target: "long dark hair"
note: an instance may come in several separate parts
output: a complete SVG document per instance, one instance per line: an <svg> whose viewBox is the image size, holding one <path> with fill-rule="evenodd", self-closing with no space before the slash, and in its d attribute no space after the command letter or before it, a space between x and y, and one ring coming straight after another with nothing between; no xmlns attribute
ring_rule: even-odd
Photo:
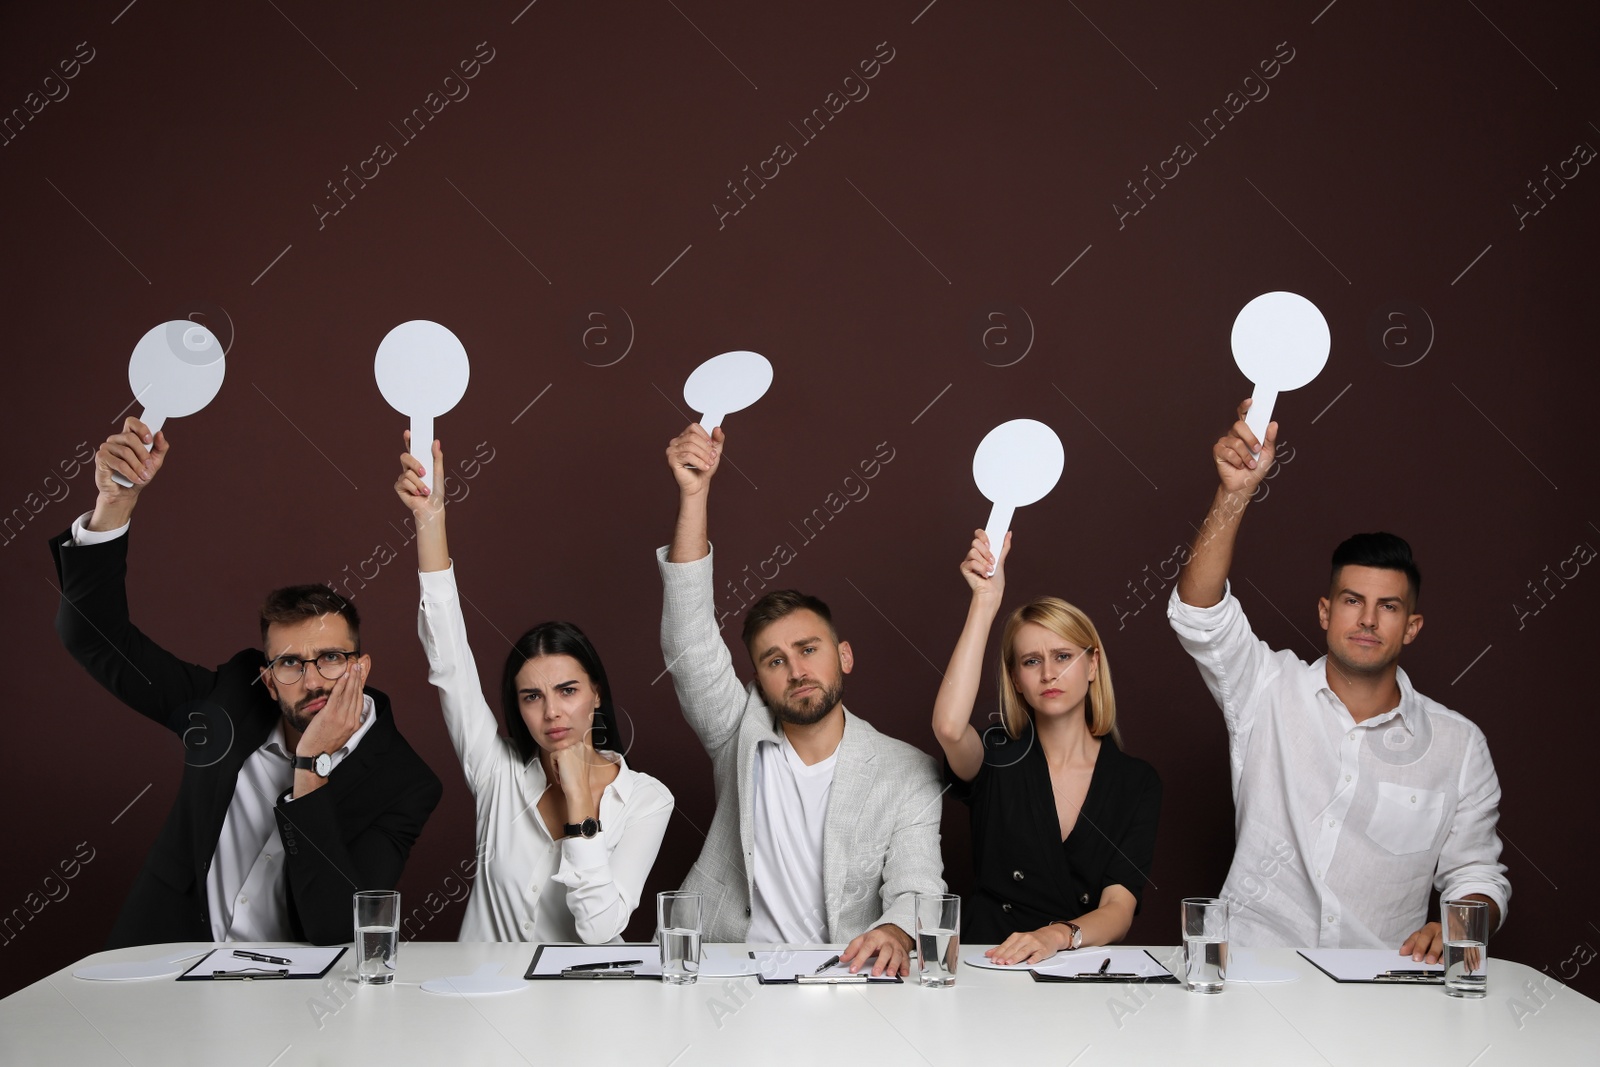
<svg viewBox="0 0 1600 1067"><path fill-rule="evenodd" d="M600 705L595 714L591 742L595 749L615 749L622 741L617 729L610 688L603 665L591 642L577 626L564 621L549 621L531 628L517 640L505 663L502 682L502 706L508 732L525 766L537 756L539 750L521 714L517 689L517 675L529 659L544 655L565 655L577 660L599 693Z"/></svg>

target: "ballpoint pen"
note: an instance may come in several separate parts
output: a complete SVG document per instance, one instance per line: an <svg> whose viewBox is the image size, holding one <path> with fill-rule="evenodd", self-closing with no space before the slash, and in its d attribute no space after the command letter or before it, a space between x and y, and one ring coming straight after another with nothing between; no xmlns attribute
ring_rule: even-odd
<svg viewBox="0 0 1600 1067"><path fill-rule="evenodd" d="M841 957L837 954L832 956L813 971L813 975L818 975L841 962Z"/></svg>
<svg viewBox="0 0 1600 1067"><path fill-rule="evenodd" d="M564 968L568 972L597 971L643 965L643 960L621 960L619 961L607 961L574 965Z"/></svg>
<svg viewBox="0 0 1600 1067"><path fill-rule="evenodd" d="M1097 974L1101 975L1105 975L1108 971L1111 961L1111 957L1108 955L1098 969Z"/></svg>
<svg viewBox="0 0 1600 1067"><path fill-rule="evenodd" d="M233 956L254 961L274 964L284 966L292 966L292 960L285 958L244 950L232 950Z"/></svg>

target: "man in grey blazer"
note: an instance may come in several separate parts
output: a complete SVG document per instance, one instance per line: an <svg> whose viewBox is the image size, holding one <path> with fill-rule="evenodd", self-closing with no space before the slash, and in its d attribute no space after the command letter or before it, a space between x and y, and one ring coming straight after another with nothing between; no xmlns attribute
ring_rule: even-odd
<svg viewBox="0 0 1600 1067"><path fill-rule="evenodd" d="M710 437L694 423L668 445L667 458L681 492L673 543L657 552L664 588L662 646L682 710L713 761L717 807L705 845L682 888L704 894L703 934L708 942L849 943L840 958L855 972L872 960L872 974L907 974L914 927L913 894L944 892L940 846L941 784L934 759L904 742L884 736L843 707L843 678L854 666L849 642L839 641L825 603L791 590L769 593L749 609L743 634L757 677L748 687L740 684L718 626L707 524L707 492L720 461L725 433L719 428Z"/></svg>

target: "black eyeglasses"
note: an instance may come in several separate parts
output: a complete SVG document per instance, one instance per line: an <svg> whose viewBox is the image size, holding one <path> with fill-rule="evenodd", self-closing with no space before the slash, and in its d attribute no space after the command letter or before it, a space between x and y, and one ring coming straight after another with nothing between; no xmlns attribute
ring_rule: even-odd
<svg viewBox="0 0 1600 1067"><path fill-rule="evenodd" d="M350 651L328 650L319 653L312 662L293 655L280 656L271 663L271 673L278 683L288 685L298 683L304 676L308 662L314 663L317 671L323 678L332 681L342 677L348 669L350 659L360 655L359 650Z"/></svg>

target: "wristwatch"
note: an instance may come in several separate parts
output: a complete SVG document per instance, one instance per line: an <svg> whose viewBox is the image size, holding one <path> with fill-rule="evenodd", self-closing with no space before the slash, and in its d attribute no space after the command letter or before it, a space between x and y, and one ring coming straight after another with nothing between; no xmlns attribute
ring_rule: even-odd
<svg viewBox="0 0 1600 1067"><path fill-rule="evenodd" d="M1083 937L1081 928L1074 922L1062 920L1054 920L1051 925L1060 924L1066 926L1071 932L1068 950L1078 950L1081 946Z"/></svg>
<svg viewBox="0 0 1600 1067"><path fill-rule="evenodd" d="M580 837L587 839L591 839L601 832L602 826L597 818L585 818L580 824L564 824L563 828L565 837L569 838Z"/></svg>
<svg viewBox="0 0 1600 1067"><path fill-rule="evenodd" d="M313 757L297 755L294 759L294 770L308 770L325 779L329 776L331 769L331 756L327 753L320 753Z"/></svg>

